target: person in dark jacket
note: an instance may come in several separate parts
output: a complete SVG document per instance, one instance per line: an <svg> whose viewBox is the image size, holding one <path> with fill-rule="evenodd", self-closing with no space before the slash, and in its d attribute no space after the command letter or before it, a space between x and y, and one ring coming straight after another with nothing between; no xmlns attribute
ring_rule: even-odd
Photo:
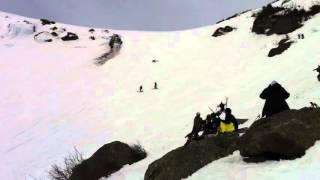
<svg viewBox="0 0 320 180"><path fill-rule="evenodd" d="M198 133L202 130L203 120L201 117L199 112L197 112L195 118L194 117L194 122L192 132L191 132L194 137L198 137L199 136Z"/></svg>
<svg viewBox="0 0 320 180"><path fill-rule="evenodd" d="M266 100L263 109L262 113L262 117L266 117L267 118L275 114L289 109L289 107L285 100L288 98L289 98L290 94L278 83L279 82L273 81L268 87L264 89L262 93L260 94L260 98L264 99Z"/></svg>
<svg viewBox="0 0 320 180"><path fill-rule="evenodd" d="M184 137L188 138L185 144L186 145L190 144L191 143L193 139L199 139L199 134L198 134L202 129L203 123L203 119L201 117L199 112L197 112L195 118L194 117L194 122L193 127L191 132Z"/></svg>
<svg viewBox="0 0 320 180"><path fill-rule="evenodd" d="M226 116L224 122L225 123L230 124L228 123L233 123L235 131L239 130L238 129L238 123L235 117L234 116L233 114L232 116L232 112L230 108L226 108L225 112Z"/></svg>

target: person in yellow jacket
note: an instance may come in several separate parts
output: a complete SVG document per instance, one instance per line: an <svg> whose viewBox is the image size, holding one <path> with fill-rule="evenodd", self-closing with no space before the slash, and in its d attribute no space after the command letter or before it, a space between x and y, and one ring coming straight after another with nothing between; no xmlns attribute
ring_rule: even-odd
<svg viewBox="0 0 320 180"><path fill-rule="evenodd" d="M230 108L226 108L225 113L225 120L221 120L220 123L219 131L220 133L233 132L238 130L238 123L236 119L232 114L231 112L232 112Z"/></svg>

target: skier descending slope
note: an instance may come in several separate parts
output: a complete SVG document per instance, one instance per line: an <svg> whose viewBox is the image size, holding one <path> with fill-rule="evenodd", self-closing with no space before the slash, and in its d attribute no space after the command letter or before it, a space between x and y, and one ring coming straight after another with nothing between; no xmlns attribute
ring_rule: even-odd
<svg viewBox="0 0 320 180"><path fill-rule="evenodd" d="M266 117L267 118L275 114L289 109L289 107L285 100L288 98L289 98L290 94L277 82L276 81L272 81L270 85L266 88L263 91L260 95L260 99L261 98L266 100L263 109L262 113L262 117Z"/></svg>

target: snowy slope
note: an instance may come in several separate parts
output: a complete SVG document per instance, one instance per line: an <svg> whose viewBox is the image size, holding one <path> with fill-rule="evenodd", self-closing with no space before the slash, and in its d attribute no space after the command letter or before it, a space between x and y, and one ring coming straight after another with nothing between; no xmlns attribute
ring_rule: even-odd
<svg viewBox="0 0 320 180"><path fill-rule="evenodd" d="M253 20L250 11L238 17L217 25L184 31L166 32L111 31L121 35L124 43L120 54L102 66L95 66L94 59L106 51L102 44L107 42L102 38L96 41L85 38L72 42L55 41L51 43L39 43L33 40L33 35L21 35L10 37L3 35L0 41L0 50L1 54L0 67L1 100L0 105L0 152L2 159L0 166L0 179L22 179L45 178L47 171L52 163L59 163L75 146L88 157L103 144L116 140L131 143L140 142L150 154L146 159L131 166L127 166L113 175L110 179L142 179L149 163L184 143L184 137L191 129L194 115L198 110L204 117L209 111L208 106L213 107L228 96L230 106L237 117L247 117L251 119L245 126L249 126L262 109L263 101L257 97L269 82L276 79L292 94L288 102L292 108L299 108L308 105L310 101L319 102L319 83L313 70L318 65L320 56L317 45L320 37L319 29L320 19L319 15L305 23L304 27L288 35L296 40L290 49L279 56L267 58L268 51L284 36L263 36L250 33ZM318 166L319 152L313 148L302 159L297 161L264 163L259 167L241 163L239 153L210 164L190 178L201 179L211 175L217 165L220 169L215 176L225 179L254 179L258 177L264 179L274 179L278 177L299 179L305 171L312 173ZM210 37L214 30L223 25L231 25L238 28L235 32L216 38ZM77 33L82 37L89 37L88 28L62 25ZM7 32L3 25L6 14L0 12L0 37ZM24 21L23 17L9 15L13 21ZM303 32L306 39L298 41L297 34ZM152 90L154 81L158 82L160 90ZM144 88L145 93L136 93L141 84ZM237 172L224 166L230 166L231 161ZM158 59L159 63L152 63L151 59ZM293 167L301 168L299 172Z"/></svg>

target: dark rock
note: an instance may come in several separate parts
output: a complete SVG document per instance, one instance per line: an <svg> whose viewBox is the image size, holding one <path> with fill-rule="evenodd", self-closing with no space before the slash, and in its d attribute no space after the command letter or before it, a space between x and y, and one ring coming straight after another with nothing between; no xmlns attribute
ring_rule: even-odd
<svg viewBox="0 0 320 180"><path fill-rule="evenodd" d="M125 165L132 164L145 158L147 154L142 154L135 149L124 143L117 141L107 144L106 144L96 151L89 159L85 160L79 165L78 165L72 170L72 174L69 180L97 180L102 177L107 177L111 174L121 169Z"/></svg>
<svg viewBox="0 0 320 180"><path fill-rule="evenodd" d="M285 159L289 160L302 157L307 149L314 145L315 141L320 140L320 109L304 108L300 110L288 110L272 116L266 119L261 119L255 122L240 139L239 146L240 153L244 158L245 161L250 162L258 162L268 160L276 160Z"/></svg>
<svg viewBox="0 0 320 180"><path fill-rule="evenodd" d="M201 168L213 161L229 155L233 153L237 149L237 145L239 137L236 133L229 133L223 134L210 138L206 138L200 141L194 141L187 145L176 149L168 153L159 159L150 164L145 174L144 179L147 180L179 180L183 178L186 178Z"/></svg>
<svg viewBox="0 0 320 180"><path fill-rule="evenodd" d="M293 42L291 41L288 40L290 39L284 39L280 41L278 45L278 47L274 48L271 49L268 54L268 57L271 57L281 54L289 48Z"/></svg>
<svg viewBox="0 0 320 180"><path fill-rule="evenodd" d="M254 15L256 17L254 23L253 22L252 32L259 34L271 35L274 34L286 34L290 33L303 26L303 22L309 19L314 15L320 12L320 7L317 5L313 6L309 11L305 11L304 9L297 10L299 9L286 9L282 7L274 7L270 4L265 7L263 7L261 11Z"/></svg>
<svg viewBox="0 0 320 180"><path fill-rule="evenodd" d="M79 39L78 35L77 35L74 33L68 32L67 35L61 38L63 41L71 41Z"/></svg>
<svg viewBox="0 0 320 180"><path fill-rule="evenodd" d="M55 32L51 32L51 35L55 37L57 37L59 35Z"/></svg>
<svg viewBox="0 0 320 180"><path fill-rule="evenodd" d="M51 31L55 31L58 30L58 27L55 26L49 29L53 30Z"/></svg>
<svg viewBox="0 0 320 180"><path fill-rule="evenodd" d="M51 21L46 19L40 19L40 20L43 26L44 25L48 25L55 24L55 21Z"/></svg>
<svg viewBox="0 0 320 180"><path fill-rule="evenodd" d="M212 36L215 37L221 36L226 34L234 30L236 28L234 28L230 26L224 26L226 27L221 27L216 30L213 34Z"/></svg>
<svg viewBox="0 0 320 180"><path fill-rule="evenodd" d="M27 24L32 24L32 23L26 20L22 21Z"/></svg>
<svg viewBox="0 0 320 180"><path fill-rule="evenodd" d="M95 30L93 29L89 29L90 34L91 33L95 32Z"/></svg>

